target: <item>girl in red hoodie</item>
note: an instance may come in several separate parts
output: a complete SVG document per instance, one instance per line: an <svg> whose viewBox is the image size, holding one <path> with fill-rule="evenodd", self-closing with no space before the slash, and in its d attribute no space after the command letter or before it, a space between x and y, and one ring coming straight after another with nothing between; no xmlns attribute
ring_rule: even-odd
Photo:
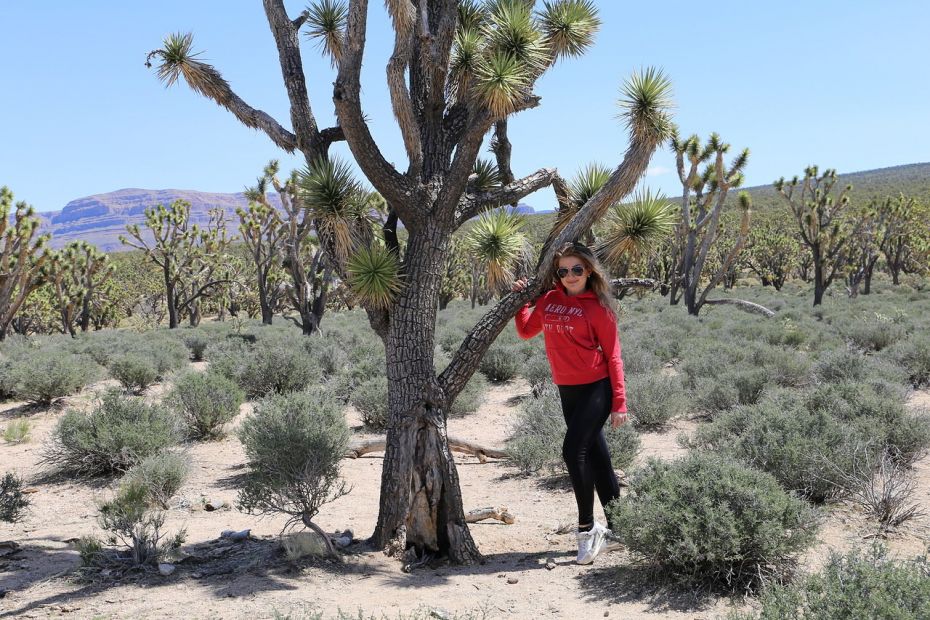
<svg viewBox="0 0 930 620"><path fill-rule="evenodd" d="M567 243L557 251L553 263L555 287L521 309L515 318L517 332L521 338L528 339L542 332L554 383L558 388L567 429L563 445L563 455L571 480L578 508L578 564L590 564L602 549L612 532L594 521L594 489L603 505L619 496L619 484L613 469L609 452L602 428L609 416L613 429L627 420L623 367L616 320L608 282L602 269L590 249L579 243ZM526 280L517 280L511 290L519 291L526 287Z"/></svg>

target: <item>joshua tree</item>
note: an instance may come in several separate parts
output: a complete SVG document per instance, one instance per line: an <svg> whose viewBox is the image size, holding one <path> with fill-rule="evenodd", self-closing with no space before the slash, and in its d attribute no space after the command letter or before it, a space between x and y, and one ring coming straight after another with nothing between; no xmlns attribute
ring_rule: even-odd
<svg viewBox="0 0 930 620"><path fill-rule="evenodd" d="M656 194L647 188L635 193L632 204L614 204L605 218L601 228L597 250L602 260L613 268L616 275L621 278L628 277L631 266L650 252L654 252L674 229L676 218L675 208L662 193Z"/></svg>
<svg viewBox="0 0 930 620"><path fill-rule="evenodd" d="M814 273L814 306L821 304L824 293L836 276L844 269L847 259L846 252L852 229L851 223L844 217L849 201L848 196L851 186L847 186L836 198L832 194L837 178L836 170L828 169L820 176L817 165L806 168L804 178L800 179L796 176L788 183L783 177L774 183L775 189L787 202L798 225L802 244L809 250Z"/></svg>
<svg viewBox="0 0 930 620"><path fill-rule="evenodd" d="M178 328L182 311L187 311L192 326L196 326L200 319L200 300L219 284L226 282L226 278L217 275L223 262L222 255L229 243L226 235L224 219L221 210L211 210L210 223L205 230L194 224L190 225L190 203L178 199L167 208L162 205L145 210L146 224L155 238L150 243L143 234L137 223L126 227L133 240L121 235L119 239L122 243L144 251L147 257L161 268L165 290L170 329Z"/></svg>
<svg viewBox="0 0 930 620"><path fill-rule="evenodd" d="M277 47L290 104L293 133L236 96L216 70L193 57L189 35L169 37L150 57L160 59L159 74L170 83L182 75L191 87L230 109L244 124L263 130L286 151L302 150L310 170L320 167L330 140L344 138L364 175L386 201L389 211L381 236L351 240L343 263L336 232L320 230L320 242L331 254L334 270L347 279L386 348L389 414L378 521L371 541L379 547L400 539L400 548L412 547L426 557L440 552L459 564L478 561L481 557L465 522L458 477L445 432L448 408L477 368L484 353L520 307L551 283L547 272L558 243L583 237L608 208L634 189L658 145L669 136L669 82L659 71L646 70L625 84L621 103L631 139L623 160L600 189L571 218L542 250L533 279L521 294L508 294L474 326L442 374L435 373L433 357L436 313L443 269L454 231L471 218L500 204L510 204L543 187L563 184L554 169L543 169L489 191L478 190L472 173L484 139L497 122L541 103L533 89L539 77L560 59L586 51L600 23L591 0L557 0L535 12L526 0L498 0L487 4L461 0L388 1L396 35L394 52L387 65L388 86L407 156L404 169L388 162L372 135L362 110L360 76L368 18L368 2L351 0L347 7L331 1L316 3L295 19L287 17L281 0L263 0ZM298 29L321 41L337 69L333 97L340 129L318 131L306 89L298 44ZM304 189L306 207L319 209L322 196ZM408 234L402 247L396 233L400 222ZM499 145L506 141L506 128L495 131ZM331 195L321 206L344 202Z"/></svg>
<svg viewBox="0 0 930 620"><path fill-rule="evenodd" d="M244 243L255 265L262 324L272 325L273 308L270 300L269 279L273 269L280 263L286 230L277 212L267 201L266 194L268 175L260 177L255 187L247 189L246 195L250 202L247 209L237 208L236 212L240 219L239 230Z"/></svg>
<svg viewBox="0 0 930 620"><path fill-rule="evenodd" d="M779 291L796 266L800 247L796 236L783 232L781 224L776 217L770 216L761 221L757 220L750 231L743 260L750 271L758 275L763 286L772 286Z"/></svg>
<svg viewBox="0 0 930 620"><path fill-rule="evenodd" d="M49 235L38 235L39 221L34 214L34 209L23 201L16 203L12 223L10 219L10 211L13 206L14 195L5 185L0 190L0 341L4 340L11 322L27 297L42 284L41 270L48 257L48 252L44 251Z"/></svg>
<svg viewBox="0 0 930 620"><path fill-rule="evenodd" d="M915 198L899 194L896 198L889 197L880 202L873 200L872 207L876 210L877 226L877 240L894 285L899 285L900 275L906 268L914 243L922 234L926 234L928 209L920 204Z"/></svg>
<svg viewBox="0 0 930 620"><path fill-rule="evenodd" d="M69 333L73 338L76 334L76 323L84 333L90 328L91 318L95 308L100 309L100 297L104 290L104 284L112 275L113 271L107 255L85 241L71 241L61 251L53 252L50 259L45 266L45 276L54 293L63 332Z"/></svg>
<svg viewBox="0 0 930 620"><path fill-rule="evenodd" d="M671 145L676 157L677 170L683 189L680 221L677 232L677 242L673 247L675 253L676 274L671 283L670 302L676 305L683 294L688 313L697 316L708 295L723 279L740 252L748 234L751 202L748 194L743 192L738 196L741 215L738 235L732 248L721 261L716 272L708 276L708 281L703 291L699 290L709 251L720 235L720 218L729 190L740 186L743 179L742 170L748 161L749 151L745 148L727 168L723 159L730 147L714 132L702 148L699 137L694 135L684 141L673 135ZM702 172L698 168L707 162Z"/></svg>

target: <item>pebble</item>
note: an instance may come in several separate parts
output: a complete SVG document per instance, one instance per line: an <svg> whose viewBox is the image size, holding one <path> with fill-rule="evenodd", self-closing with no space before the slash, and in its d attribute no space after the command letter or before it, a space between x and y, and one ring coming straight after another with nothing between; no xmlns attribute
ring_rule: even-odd
<svg viewBox="0 0 930 620"><path fill-rule="evenodd" d="M552 570L556 568L556 563L552 561L548 561L545 566L547 570Z"/></svg>
<svg viewBox="0 0 930 620"><path fill-rule="evenodd" d="M511 577L507 579L507 583L511 585L517 584L519 581L519 579L515 577Z"/></svg>
<svg viewBox="0 0 930 620"><path fill-rule="evenodd" d="M160 563L158 566L159 573L164 576L169 576L175 572L176 566L172 564L164 563Z"/></svg>

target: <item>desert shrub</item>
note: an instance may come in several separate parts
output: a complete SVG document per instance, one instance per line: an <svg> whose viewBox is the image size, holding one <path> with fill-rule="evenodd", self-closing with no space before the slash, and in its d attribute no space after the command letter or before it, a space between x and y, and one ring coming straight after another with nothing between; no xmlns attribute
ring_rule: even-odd
<svg viewBox="0 0 930 620"><path fill-rule="evenodd" d="M687 395L683 389L678 378L659 374L651 374L644 376L632 376L627 379L627 390L628 406L636 422L638 428L650 430L658 430L664 428L668 422L684 413L688 403Z"/></svg>
<svg viewBox="0 0 930 620"><path fill-rule="evenodd" d="M144 333L135 344L131 345L127 352L135 353L149 361L157 371L159 378L163 378L173 371L188 366L190 355L188 349L175 333L171 333L167 330L162 329Z"/></svg>
<svg viewBox="0 0 930 620"><path fill-rule="evenodd" d="M930 565L926 556L904 561L893 561L887 557L887 550L880 544L865 551L854 549L843 555L832 553L825 567L819 572L804 578L790 585L773 585L765 590L760 598L761 610L743 613L734 612L727 616L727 620L840 620L855 619L886 620L916 620L930 617Z"/></svg>
<svg viewBox="0 0 930 620"><path fill-rule="evenodd" d="M887 351L890 358L905 369L910 382L915 388L930 386L930 337L920 335L898 343Z"/></svg>
<svg viewBox="0 0 930 620"><path fill-rule="evenodd" d="M13 420L7 424L2 434L3 440L9 443L21 443L29 440L30 432L30 424L28 420L24 419Z"/></svg>
<svg viewBox="0 0 930 620"><path fill-rule="evenodd" d="M178 378L165 400L186 424L188 437L196 439L211 439L221 437L224 425L232 421L238 413L245 395L233 381L213 371L204 373L188 372Z"/></svg>
<svg viewBox="0 0 930 620"><path fill-rule="evenodd" d="M857 347L866 351L880 351L900 340L906 335L906 329L889 317L876 313L873 316L858 320L850 320L843 330L844 335Z"/></svg>
<svg viewBox="0 0 930 620"><path fill-rule="evenodd" d="M89 414L70 409L59 421L52 432L50 442L46 450L45 461L62 470L80 475L92 476L125 471L149 456L177 443L182 435L178 419L172 412L160 406L147 404L138 398L125 396L116 392L107 392Z"/></svg>
<svg viewBox="0 0 930 620"><path fill-rule="evenodd" d="M488 386L488 382L482 374L475 372L466 384L453 403L449 411L449 416L456 417L462 417L476 412L483 402Z"/></svg>
<svg viewBox="0 0 930 620"><path fill-rule="evenodd" d="M60 351L46 349L33 351L28 355L21 355L11 361L7 370L8 376L6 380L12 385L12 392L15 397L38 405L47 405L56 400L75 393L98 377L99 368L87 357L67 354Z"/></svg>
<svg viewBox="0 0 930 620"><path fill-rule="evenodd" d="M140 394L159 380L160 376L153 362L137 353L129 353L112 357L109 368L110 373L126 390L135 394Z"/></svg>
<svg viewBox="0 0 930 620"><path fill-rule="evenodd" d="M280 394L302 390L320 383L322 379L322 369L311 354L302 348L281 342L267 341L260 341L250 352L241 369L236 381L244 390L248 398L262 397L274 393Z"/></svg>
<svg viewBox="0 0 930 620"><path fill-rule="evenodd" d="M552 472L562 467L561 452L565 428L565 424L561 409L561 402L556 388L552 386L544 389L538 397L525 399L519 409L513 434L509 440L507 450L511 463L524 474L535 474L541 471Z"/></svg>
<svg viewBox="0 0 930 620"><path fill-rule="evenodd" d="M652 373L658 370L662 365L662 361L639 340L626 338L623 343L622 350L622 357L624 364L624 370L626 374L632 375Z"/></svg>
<svg viewBox="0 0 930 620"><path fill-rule="evenodd" d="M163 509L167 509L169 500L180 490L189 472L190 464L188 457L181 453L170 451L163 451L150 455L129 470L125 477L125 482L146 489L146 502L150 505L158 506Z"/></svg>
<svg viewBox="0 0 930 620"><path fill-rule="evenodd" d="M480 370L491 382L501 382L508 381L517 376L524 362L524 358L516 347L495 343L488 350L480 362Z"/></svg>
<svg viewBox="0 0 930 620"><path fill-rule="evenodd" d="M112 330L105 330L96 332L79 333L77 337L69 343L69 350L74 353L87 355L93 359L99 366L108 367L112 357L126 352L139 338L138 334L126 331Z"/></svg>
<svg viewBox="0 0 930 620"><path fill-rule="evenodd" d="M544 390L546 386L552 384L552 375L548 359L544 351L540 351L529 357L521 369L520 373L526 380L530 386L534 396L538 396Z"/></svg>
<svg viewBox="0 0 930 620"><path fill-rule="evenodd" d="M823 411L844 422L857 424L868 429L868 433L878 448L887 448L899 462L912 463L930 447L930 422L925 415L910 413L904 403L905 393L901 386L878 379L870 379L860 382L844 382L822 385L804 395L806 407L813 411Z"/></svg>
<svg viewBox="0 0 930 620"><path fill-rule="evenodd" d="M769 396L757 405L739 407L722 414L709 424L700 427L690 443L691 447L719 452L772 475L787 489L818 502L842 494L844 488L840 481L841 473L854 470L856 447L869 439L857 426L844 424L824 411L810 411L804 406L802 398L787 391Z"/></svg>
<svg viewBox="0 0 930 620"><path fill-rule="evenodd" d="M10 399L13 395L13 380L10 374L10 368L13 361L0 352L0 400Z"/></svg>
<svg viewBox="0 0 930 620"><path fill-rule="evenodd" d="M6 472L0 481L0 522L16 522L20 520L29 504L27 497L22 493L22 480L17 476L10 472Z"/></svg>
<svg viewBox="0 0 930 620"><path fill-rule="evenodd" d="M627 470L633 462L640 451L641 439L635 423L629 421L614 429L610 428L609 423L603 429L610 453L612 465L615 469Z"/></svg>
<svg viewBox="0 0 930 620"><path fill-rule="evenodd" d="M343 371L349 360L349 356L344 347L334 339L328 339L321 344L316 342L313 346L313 353L321 368L322 373L324 377L331 377L337 375Z"/></svg>
<svg viewBox="0 0 930 620"><path fill-rule="evenodd" d="M699 409L710 416L713 416L720 412L725 411L739 404L739 394L735 385L731 383L725 383L712 379L702 379L695 388L696 398L696 403Z"/></svg>
<svg viewBox="0 0 930 620"><path fill-rule="evenodd" d="M203 361L205 352L210 343L210 338L205 334L199 331L190 330L183 335L183 342L190 352L191 359L196 362Z"/></svg>
<svg viewBox="0 0 930 620"><path fill-rule="evenodd" d="M253 414L242 423L239 433L248 461L248 471L239 495L239 506L250 513L287 515L294 521L301 521L308 527L323 505L347 493L349 489L339 478L339 466L348 446L350 435L340 403L322 389L271 396L257 403Z"/></svg>
<svg viewBox="0 0 930 620"><path fill-rule="evenodd" d="M361 384L374 378L385 378L386 364L384 350L380 343L366 342L354 346L349 352L348 359L342 371L330 380L330 391L344 402L349 402L353 394Z"/></svg>
<svg viewBox="0 0 930 620"><path fill-rule="evenodd" d="M754 361L763 368L766 380L783 387L801 387L810 383L811 373L811 363L806 353L790 349L778 347L765 347L754 351Z"/></svg>
<svg viewBox="0 0 930 620"><path fill-rule="evenodd" d="M653 460L632 475L629 494L614 501L608 507L613 522L626 524L617 533L624 544L634 555L666 574L684 580L717 588L734 589L757 586L761 578L782 576L791 568L794 556L814 542L817 523L813 510L804 502L786 493L772 476L718 455L693 453L673 463Z"/></svg>
<svg viewBox="0 0 930 620"><path fill-rule="evenodd" d="M383 377L376 377L360 383L352 393L350 399L351 403L359 412L366 427L374 431L380 431L385 429L388 421L388 392L387 379Z"/></svg>
<svg viewBox="0 0 930 620"><path fill-rule="evenodd" d="M769 374L765 369L758 368L735 371L720 378L721 381L730 381L735 388L737 393L738 403L742 405L749 405L757 403L761 398L770 381Z"/></svg>
<svg viewBox="0 0 930 620"><path fill-rule="evenodd" d="M210 343L204 351L204 359L209 362L210 370L218 373L236 382L250 354L251 348L248 343L240 338L227 337Z"/></svg>
<svg viewBox="0 0 930 620"><path fill-rule="evenodd" d="M830 383L840 381L856 381L862 379L866 372L866 359L861 353L845 349L827 352L815 365L815 374L822 381Z"/></svg>
<svg viewBox="0 0 930 620"><path fill-rule="evenodd" d="M103 568L122 567L128 568L155 567L171 551L178 548L184 543L185 534L184 530L170 537L163 530L166 515L152 506L150 490L146 482L135 479L124 479L114 498L99 505L99 526L111 534L111 544L109 548L93 538L83 538L79 545L79 552L86 566Z"/></svg>

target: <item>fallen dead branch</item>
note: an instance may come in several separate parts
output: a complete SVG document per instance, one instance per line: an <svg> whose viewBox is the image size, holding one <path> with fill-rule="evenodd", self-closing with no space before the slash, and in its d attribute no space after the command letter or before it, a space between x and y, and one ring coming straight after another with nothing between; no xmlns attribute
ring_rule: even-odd
<svg viewBox="0 0 930 620"><path fill-rule="evenodd" d="M480 445L473 442L450 436L448 442L451 450L477 457L481 463L486 463L488 458L504 459L509 455L504 451ZM355 459L372 452L384 452L387 441L383 438L373 440L353 442L347 451L345 457Z"/></svg>
<svg viewBox="0 0 930 620"><path fill-rule="evenodd" d="M486 519L494 519L509 525L515 523L515 516L510 513L506 507L487 507L471 510L465 516L466 523L474 523Z"/></svg>

